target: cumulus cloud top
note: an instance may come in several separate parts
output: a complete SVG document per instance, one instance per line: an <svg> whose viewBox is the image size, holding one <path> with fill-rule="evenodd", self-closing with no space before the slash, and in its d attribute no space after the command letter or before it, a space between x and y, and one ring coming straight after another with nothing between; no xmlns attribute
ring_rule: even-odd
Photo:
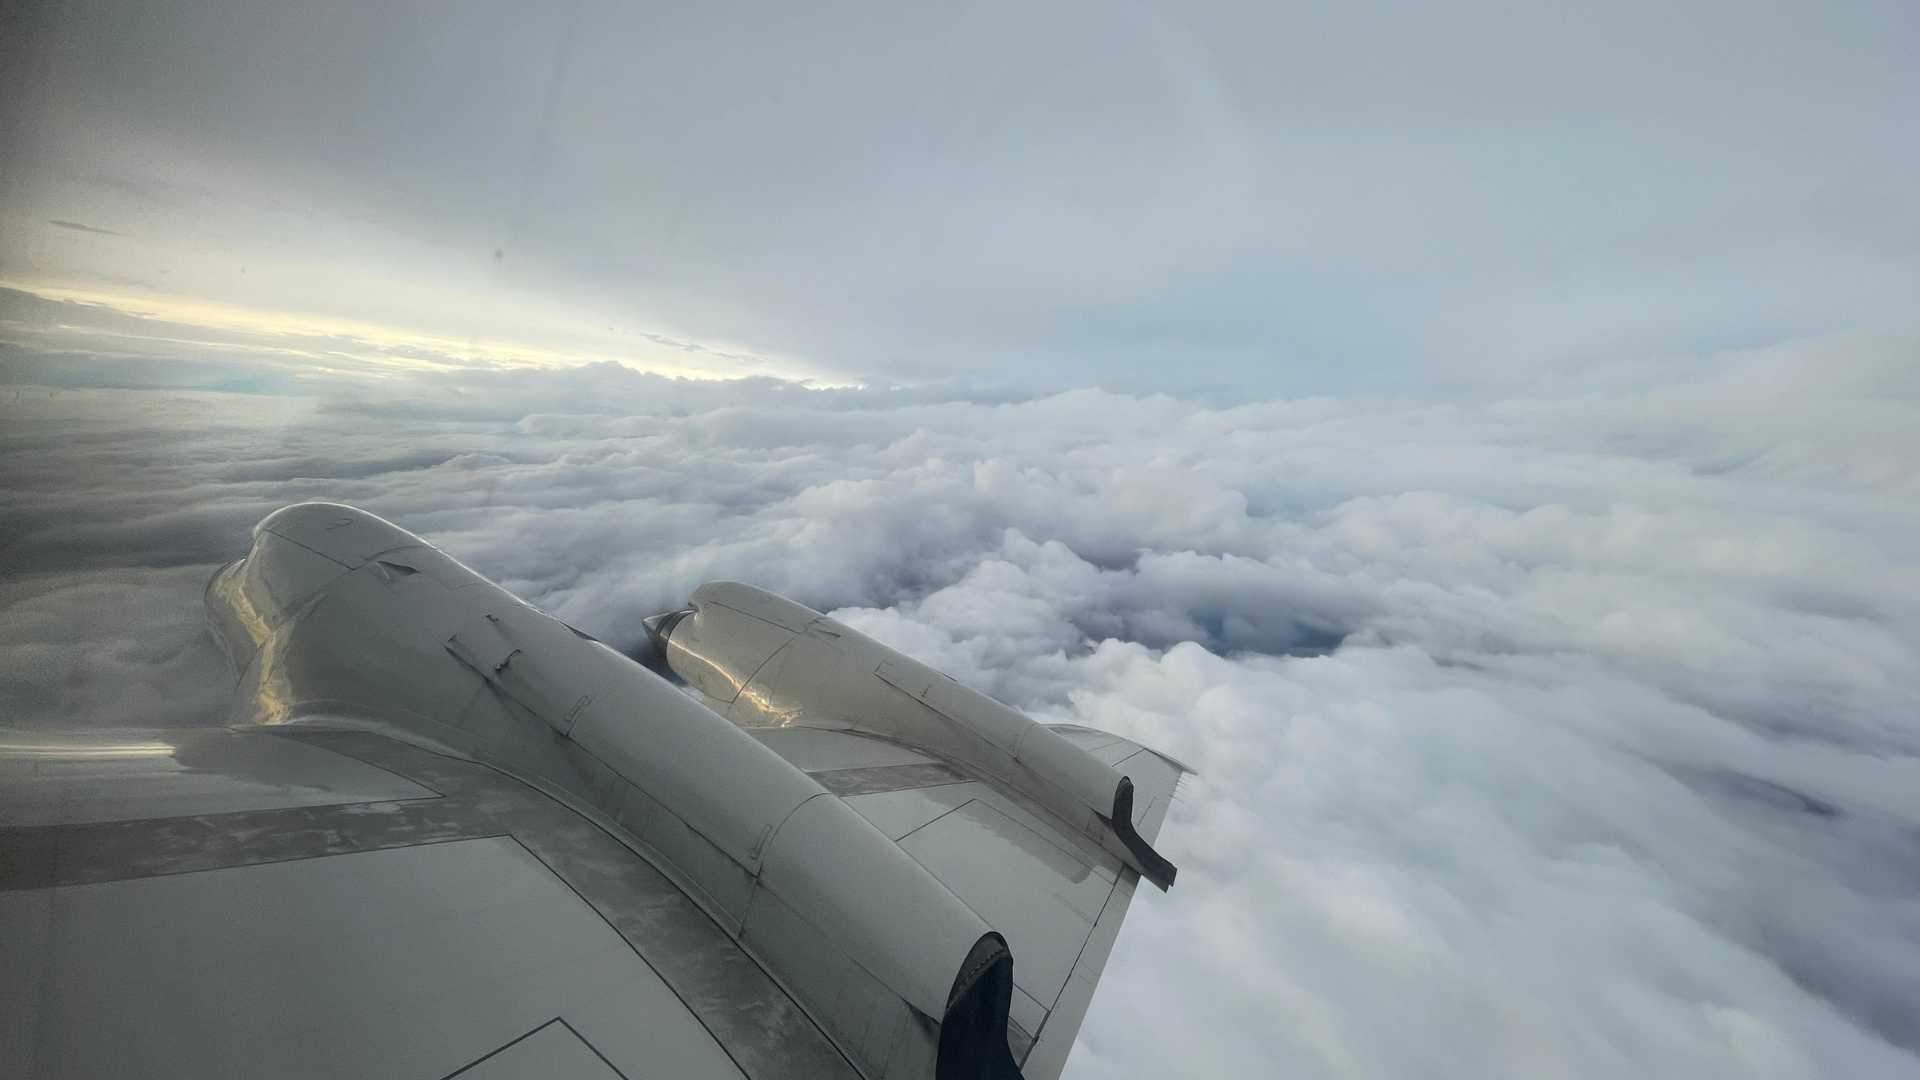
<svg viewBox="0 0 1920 1080"><path fill-rule="evenodd" d="M1086 391L1043 396L805 389L771 380L696 384L604 366L565 371L457 371L336 380L274 395L13 385L0 395L0 702L11 722L34 725L198 722L219 715L219 659L200 635L199 586L267 510L298 498L339 498L393 518L578 627L620 644L704 579L741 578L796 596L1043 719L1104 727L1156 745L1200 770L1170 818L1164 842L1184 868L1178 889L1137 902L1071 1063L1074 1075L1920 1075L1920 581L1911 556L1920 537L1920 403L1914 342L1878 338L1731 355L1673 377L1553 396L1435 402L1307 399L1236 405Z"/></svg>

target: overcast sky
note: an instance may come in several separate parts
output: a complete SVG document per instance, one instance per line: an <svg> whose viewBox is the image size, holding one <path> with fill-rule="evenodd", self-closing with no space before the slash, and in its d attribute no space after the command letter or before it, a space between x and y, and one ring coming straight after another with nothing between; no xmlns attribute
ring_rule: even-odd
<svg viewBox="0 0 1920 1080"><path fill-rule="evenodd" d="M0 721L39 727L209 723L221 718L232 677L206 635L199 590L265 512L297 499L338 498L389 517L580 628L621 644L705 579L738 578L794 595L1032 714L1126 733L1199 767L1162 836L1182 880L1136 901L1069 1067L1071 1076L1920 1077L1920 198L1920 6L1887 4L1285 5L728 6L75 2L0 7Z"/></svg>
<svg viewBox="0 0 1920 1080"><path fill-rule="evenodd" d="M1669 361L1829 333L1912 328L1920 280L1920 151L1911 123L1920 87L1920 8L1909 2L1502 4L696 4L299 3L81 0L22 6L5 34L0 274L15 286L76 289L123 306L188 301L443 339L519 346L521 353L881 382L940 378L1292 393L1507 383L1622 361Z"/></svg>

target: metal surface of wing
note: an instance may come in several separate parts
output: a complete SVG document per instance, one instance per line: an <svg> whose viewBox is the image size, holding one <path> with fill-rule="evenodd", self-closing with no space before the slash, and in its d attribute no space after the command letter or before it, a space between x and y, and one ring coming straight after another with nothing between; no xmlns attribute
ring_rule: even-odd
<svg viewBox="0 0 1920 1080"><path fill-rule="evenodd" d="M706 705L645 667L525 604L410 533L352 507L309 502L274 513L256 527L251 551L208 583L207 615L239 678L226 729L0 735L0 1075L60 1077L135 1072L156 1075L974 1077L1058 1074L1140 875L1170 885L1175 871L1152 846L1182 768L1104 732L1039 725L791 602L737 585L704 586L689 610L648 621L660 663L702 691ZM715 589L761 611L732 626L713 619ZM881 709L829 718L849 693Z"/></svg>

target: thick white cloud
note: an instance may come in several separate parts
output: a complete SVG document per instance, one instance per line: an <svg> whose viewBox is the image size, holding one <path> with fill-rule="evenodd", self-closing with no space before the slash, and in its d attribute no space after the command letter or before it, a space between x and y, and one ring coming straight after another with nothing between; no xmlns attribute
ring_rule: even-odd
<svg viewBox="0 0 1920 1080"><path fill-rule="evenodd" d="M1846 340L1723 358L1706 367L1549 397L1437 402L1298 400L1231 406L1084 391L1031 399L676 382L613 368L338 378L302 397L20 386L0 396L1 709L19 724L186 722L219 712L218 659L200 635L199 584L262 513L294 498L335 497L389 515L580 627L620 643L703 579L735 576L796 595L1045 719L1089 723L1147 740L1198 768L1167 825L1180 885L1138 901L1075 1052L1073 1075L1920 1076L1920 570L1920 417L1913 341Z"/></svg>

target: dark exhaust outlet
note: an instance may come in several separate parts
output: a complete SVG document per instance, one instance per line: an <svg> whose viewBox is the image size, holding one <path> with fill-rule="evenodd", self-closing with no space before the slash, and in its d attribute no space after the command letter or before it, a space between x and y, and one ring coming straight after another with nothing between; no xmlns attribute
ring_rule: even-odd
<svg viewBox="0 0 1920 1080"><path fill-rule="evenodd" d="M941 1029L936 1068L936 1080L1019 1080L1022 1074L1008 1044L1008 1021L1013 983L1011 953L1003 937L990 931L977 941L963 963L951 990Z"/></svg>

